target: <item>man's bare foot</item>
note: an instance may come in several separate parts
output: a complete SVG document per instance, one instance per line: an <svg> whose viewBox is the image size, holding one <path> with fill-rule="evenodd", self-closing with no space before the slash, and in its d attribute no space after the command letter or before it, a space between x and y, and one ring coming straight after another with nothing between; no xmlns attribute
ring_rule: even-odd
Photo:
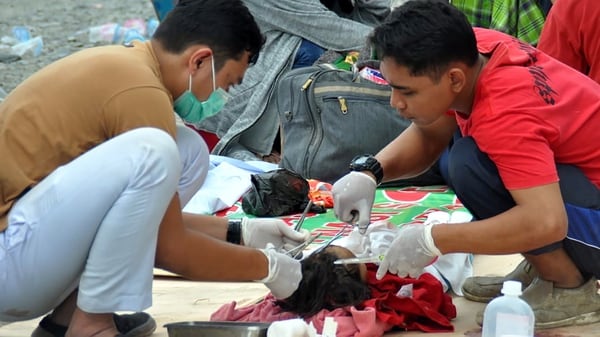
<svg viewBox="0 0 600 337"><path fill-rule="evenodd" d="M76 308L74 312L68 329L65 337L116 337L119 333L115 326L112 313L94 314L85 312L78 308Z"/></svg>

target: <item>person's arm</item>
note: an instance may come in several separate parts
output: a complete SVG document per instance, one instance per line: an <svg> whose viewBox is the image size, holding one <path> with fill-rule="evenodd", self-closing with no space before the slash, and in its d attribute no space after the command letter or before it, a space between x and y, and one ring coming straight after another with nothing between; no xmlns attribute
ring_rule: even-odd
<svg viewBox="0 0 600 337"><path fill-rule="evenodd" d="M187 228L204 234L221 241L226 241L227 230L228 226L229 219L226 217L221 217L209 215L189 213L183 212L182 215L183 222Z"/></svg>
<svg viewBox="0 0 600 337"><path fill-rule="evenodd" d="M444 115L428 126L417 126L413 123L395 139L380 151L375 157L383 170L383 181L389 181L401 178L408 178L413 177L427 170L438 158L443 151L449 144L457 127L455 118L450 115ZM339 220L357 225L361 234L365 232L369 225L376 187L378 182L373 172L369 169L358 172L352 171L335 182L332 189L334 204L334 213Z"/></svg>
<svg viewBox="0 0 600 337"><path fill-rule="evenodd" d="M291 35L295 35L312 42L326 49L339 51L360 50L366 44L366 37L373 28L369 25L339 16L328 9L318 1L310 0L245 0L246 4L261 27L265 31L280 31Z"/></svg>
<svg viewBox="0 0 600 337"><path fill-rule="evenodd" d="M356 0L354 6L354 10L349 16L349 18L355 21L363 23L372 26L376 26L380 23L390 14L391 10L391 4L389 0Z"/></svg>
<svg viewBox="0 0 600 337"><path fill-rule="evenodd" d="M227 218L200 216L196 219L206 220L204 227L204 233L199 230L188 228L184 223L178 195L175 195L168 208L159 229L156 256L156 266L190 279L200 281L246 281L263 279L267 276L269 271L267 257L259 250L229 243L224 241L227 227Z"/></svg>
<svg viewBox="0 0 600 337"><path fill-rule="evenodd" d="M250 161L261 160L263 159L249 149L243 144L239 142L239 138L235 142L233 141L229 143L227 147L225 147L221 153L221 155L233 158L244 161Z"/></svg>
<svg viewBox="0 0 600 337"><path fill-rule="evenodd" d="M424 267L432 263L436 257L446 253L503 254L522 253L563 240L567 232L567 219L558 183L552 183L536 187L510 191L517 205L496 216L483 220L464 223L417 225L404 225L398 232L378 269L376 277L380 280L388 271L402 276L409 275L415 277L421 274Z"/></svg>
<svg viewBox="0 0 600 337"><path fill-rule="evenodd" d="M562 240L566 236L567 228L567 218L558 182L536 187L510 191L510 192L517 205L505 212L488 219L459 224L439 224L432 227L432 234L435 245L442 253L461 252L466 252L478 254L509 254L527 251Z"/></svg>
<svg viewBox="0 0 600 337"><path fill-rule="evenodd" d="M385 147L375 156L382 166L384 174L383 182L398 179L403 179L416 176L427 170L438 158L445 148L447 148L457 128L455 117L451 115L444 115L435 122L427 126L416 127L413 123L395 139Z"/></svg>
<svg viewBox="0 0 600 337"><path fill-rule="evenodd" d="M569 1L559 1L550 11L540 35L539 41L537 48L541 51L587 75L589 68L588 61L583 53L584 49L580 38L586 36L578 29L579 25L566 24L566 16L579 17L584 21L587 16L583 14L585 7L575 3L570 4Z"/></svg>

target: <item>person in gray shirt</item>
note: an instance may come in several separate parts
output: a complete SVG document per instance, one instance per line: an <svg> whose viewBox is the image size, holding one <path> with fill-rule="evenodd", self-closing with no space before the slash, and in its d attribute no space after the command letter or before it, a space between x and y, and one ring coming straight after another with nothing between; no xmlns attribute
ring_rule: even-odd
<svg viewBox="0 0 600 337"><path fill-rule="evenodd" d="M319 49L338 51L365 50L366 38L374 26L383 20L390 12L390 0L347 0L343 1L311 0L244 0L258 24L266 40L255 65L248 69L242 83L230 89L231 98L219 113L193 125L197 129L216 134L220 139L212 151L213 154L227 156L242 160L263 160L278 163L278 152L272 148L277 138L279 126L278 115L271 113L266 113L270 98L277 84L278 79L296 65L309 65L312 57L320 56Z"/></svg>

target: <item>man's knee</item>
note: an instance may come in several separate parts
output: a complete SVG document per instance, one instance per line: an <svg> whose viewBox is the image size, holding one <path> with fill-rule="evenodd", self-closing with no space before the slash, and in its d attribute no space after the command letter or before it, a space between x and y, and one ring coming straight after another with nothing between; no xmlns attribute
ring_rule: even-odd
<svg viewBox="0 0 600 337"><path fill-rule="evenodd" d="M183 168L181 178L179 184L179 193L182 200L182 204L189 200L205 181L209 169L210 161L210 153L208 147L202 137L195 131L186 126L178 125L177 134L177 143L179 150Z"/></svg>

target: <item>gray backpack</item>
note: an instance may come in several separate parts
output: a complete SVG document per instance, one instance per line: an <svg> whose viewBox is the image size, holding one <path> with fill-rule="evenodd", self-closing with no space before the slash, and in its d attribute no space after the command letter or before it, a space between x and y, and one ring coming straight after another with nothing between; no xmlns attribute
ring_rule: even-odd
<svg viewBox="0 0 600 337"><path fill-rule="evenodd" d="M349 164L355 156L365 154L375 154L395 138L410 125L410 121L403 118L390 105L391 88L386 85L380 85L359 76L355 72L337 69L326 63L313 66L295 69L284 75L279 82L271 106L276 107L280 118L281 156L280 166L298 173L307 179L314 179L332 183L349 172ZM414 178L401 185L425 185L443 183L438 174L431 176Z"/></svg>

